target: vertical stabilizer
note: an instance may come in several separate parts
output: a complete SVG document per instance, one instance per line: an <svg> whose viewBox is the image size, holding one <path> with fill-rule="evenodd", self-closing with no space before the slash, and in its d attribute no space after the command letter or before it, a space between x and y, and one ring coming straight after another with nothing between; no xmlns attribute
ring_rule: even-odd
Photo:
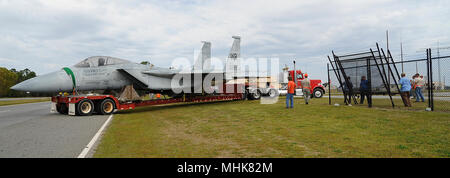
<svg viewBox="0 0 450 178"><path fill-rule="evenodd" d="M201 52L195 62L195 70L198 71L205 71L210 70L211 66L211 43L206 41L202 41L203 45L201 49Z"/></svg>
<svg viewBox="0 0 450 178"><path fill-rule="evenodd" d="M235 39L234 40L229 54L229 58L240 58L240 41L241 37L239 36L233 36L231 37Z"/></svg>
<svg viewBox="0 0 450 178"><path fill-rule="evenodd" d="M226 79L234 79L234 78L239 76L240 74L241 67L240 64L240 43L241 37L239 36L232 36L233 40L234 39L228 58L227 57L226 68L227 73L226 75Z"/></svg>

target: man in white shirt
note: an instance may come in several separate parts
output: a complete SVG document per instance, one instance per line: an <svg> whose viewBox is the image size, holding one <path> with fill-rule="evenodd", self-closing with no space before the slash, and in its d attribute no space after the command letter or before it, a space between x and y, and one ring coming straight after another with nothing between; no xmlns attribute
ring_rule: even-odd
<svg viewBox="0 0 450 178"><path fill-rule="evenodd" d="M416 100L415 102L419 102L419 97L423 103L425 101L424 97L422 93L423 87L425 84L425 82L423 78L423 75L420 75L420 77L416 77L414 80L415 85L413 86L415 86Z"/></svg>

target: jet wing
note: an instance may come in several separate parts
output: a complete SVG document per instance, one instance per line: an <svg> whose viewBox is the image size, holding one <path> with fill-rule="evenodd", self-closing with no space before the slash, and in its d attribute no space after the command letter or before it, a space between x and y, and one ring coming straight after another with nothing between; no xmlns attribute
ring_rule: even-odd
<svg viewBox="0 0 450 178"><path fill-rule="evenodd" d="M125 69L117 69L118 73L119 72L127 78L131 80L133 83L134 84L141 89L147 89L148 87L148 85L137 78L133 74L133 72Z"/></svg>
<svg viewBox="0 0 450 178"><path fill-rule="evenodd" d="M141 73L154 76L168 78L172 78L175 74L179 73L172 70L166 69L168 70L160 69L154 69L152 70L144 71Z"/></svg>

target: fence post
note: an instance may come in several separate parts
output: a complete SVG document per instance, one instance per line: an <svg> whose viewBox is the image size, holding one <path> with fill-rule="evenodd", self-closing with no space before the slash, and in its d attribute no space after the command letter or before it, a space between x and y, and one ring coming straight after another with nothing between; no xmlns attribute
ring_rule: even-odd
<svg viewBox="0 0 450 178"><path fill-rule="evenodd" d="M434 91L433 82L433 73L432 60L431 47L429 50L430 56L429 54L430 58L430 72L431 88L431 92L430 90L431 94L430 92L431 96L431 111L434 111L434 96L433 96L434 94L433 89Z"/></svg>
<svg viewBox="0 0 450 178"><path fill-rule="evenodd" d="M329 64L327 62L327 68L328 82L328 88L329 92L328 90L329 98L329 105L331 105L331 85L330 87L331 83L330 78L329 68Z"/></svg>
<svg viewBox="0 0 450 178"><path fill-rule="evenodd" d="M427 61L427 83L428 83L427 87L428 91L427 90L428 96L428 106L429 108L433 107L431 105L431 90L430 69L430 56L429 49L426 49Z"/></svg>

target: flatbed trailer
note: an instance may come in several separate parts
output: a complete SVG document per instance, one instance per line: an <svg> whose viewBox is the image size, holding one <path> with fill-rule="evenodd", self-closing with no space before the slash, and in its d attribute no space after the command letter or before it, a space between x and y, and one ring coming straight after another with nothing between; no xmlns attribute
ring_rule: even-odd
<svg viewBox="0 0 450 178"><path fill-rule="evenodd" d="M62 114L85 116L95 113L103 115L108 115L121 110L129 110L144 106L169 104L176 103L196 103L201 102L224 101L241 100L245 99L244 93L238 88L244 88L236 83L232 88L224 86L223 93L211 95L185 95L181 98L142 100L123 102L119 101L115 96L111 95L72 95L66 96L60 95L51 97L52 103L51 112L58 112ZM226 91L227 88L233 90L229 92Z"/></svg>

